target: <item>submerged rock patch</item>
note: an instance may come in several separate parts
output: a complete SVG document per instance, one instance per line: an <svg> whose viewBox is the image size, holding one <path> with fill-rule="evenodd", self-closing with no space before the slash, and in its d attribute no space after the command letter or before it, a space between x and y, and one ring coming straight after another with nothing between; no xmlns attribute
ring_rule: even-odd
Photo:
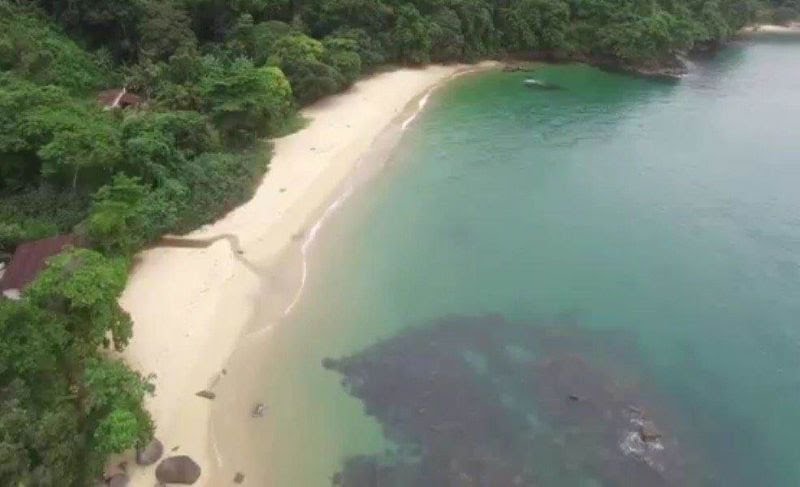
<svg viewBox="0 0 800 487"><path fill-rule="evenodd" d="M634 337L613 331L586 330L574 325L531 325L510 323L499 316L445 318L429 325L408 330L352 356L339 359L325 359L322 366L343 374L342 385L364 403L365 411L383 424L385 435L398 446L391 453L347 459L341 471L334 476L334 484L349 487L386 486L489 486L580 485L585 484L646 486L707 485L708 473L702 473L687 459L691 457L675 437L672 418L662 412L663 406L639 375Z"/></svg>

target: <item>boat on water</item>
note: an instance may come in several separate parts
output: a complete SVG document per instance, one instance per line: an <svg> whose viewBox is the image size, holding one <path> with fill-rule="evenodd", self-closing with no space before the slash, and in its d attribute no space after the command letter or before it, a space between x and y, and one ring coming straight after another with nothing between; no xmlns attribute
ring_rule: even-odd
<svg viewBox="0 0 800 487"><path fill-rule="evenodd" d="M527 87L543 89L560 89L560 87L556 85L545 82L537 79L532 78L528 78L523 80L523 84Z"/></svg>

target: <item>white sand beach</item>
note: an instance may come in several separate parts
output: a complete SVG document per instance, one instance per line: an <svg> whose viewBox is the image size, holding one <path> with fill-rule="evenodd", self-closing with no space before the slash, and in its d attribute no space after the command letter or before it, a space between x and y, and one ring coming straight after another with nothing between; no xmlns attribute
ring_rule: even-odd
<svg viewBox="0 0 800 487"><path fill-rule="evenodd" d="M745 35L764 34L800 35L800 22L793 22L787 25L755 25L746 27L740 32Z"/></svg>
<svg viewBox="0 0 800 487"><path fill-rule="evenodd" d="M442 81L475 66L454 65L398 70L378 74L357 83L347 92L321 101L303 110L301 114L311 120L306 128L276 141L269 171L252 199L223 218L186 236L201 239L225 236L206 248L157 247L141 253L120 303L134 320L134 336L123 357L144 375L155 374L156 393L147 403L156 425L156 436L164 443L165 455L188 454L203 467L203 474L196 485L209 485L207 473L214 456L209 437L209 417L212 401L194 395L199 391L211 388L224 375L223 367L252 318L257 304L268 298L262 294L263 278L259 270L268 268L298 236L308 231L314 220L382 131L402 114L407 114L409 105ZM133 486L151 487L155 484L154 466L129 468ZM284 286L281 296L295 296L298 281L276 282L277 287Z"/></svg>

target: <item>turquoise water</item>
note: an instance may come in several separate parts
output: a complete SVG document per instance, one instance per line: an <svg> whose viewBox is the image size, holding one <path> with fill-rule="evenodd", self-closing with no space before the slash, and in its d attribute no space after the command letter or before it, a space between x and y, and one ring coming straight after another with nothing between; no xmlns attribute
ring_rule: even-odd
<svg viewBox="0 0 800 487"><path fill-rule="evenodd" d="M510 322L572 327L588 337L620 332L633 359L625 362L671 420L658 426L677 439L679 453L689 463L701 463L708 477L688 473L692 485L800 485L800 210L800 42L764 41L732 46L716 59L699 64L681 83L667 84L611 74L581 65L542 66L533 76L563 88L540 91L523 87L521 81L532 74L495 72L461 78L435 94L423 115L409 128L389 165L329 220L313 250L308 287L295 313L277 327L264 352L265 395L271 398L272 435L255 440L271 445L269 485L326 486L348 457L399 448L375 417L364 414L363 405L340 384L341 375L320 366L323 358L356 355L380 341L449 315L478 316L496 312ZM588 486L604 482L579 461L556 457L576 476L541 474L543 485L577 485L575 479L585 477Z"/></svg>

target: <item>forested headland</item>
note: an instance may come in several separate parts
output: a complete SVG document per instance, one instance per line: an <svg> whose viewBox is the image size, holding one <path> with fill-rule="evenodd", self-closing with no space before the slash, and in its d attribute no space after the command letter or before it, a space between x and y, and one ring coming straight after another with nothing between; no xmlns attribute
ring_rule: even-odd
<svg viewBox="0 0 800 487"><path fill-rule="evenodd" d="M786 22L800 14L800 0L205 0L0 0L0 258L6 260L20 243L61 234L75 234L85 248L70 250L56 257L19 300L0 299L0 484L12 486L85 486L97 480L108 456L149 442L155 428L143 404L153 385L112 356L106 349L123 350L132 333L132 321L116 301L125 286L133 254L165 233L183 233L216 219L248 199L269 165L269 145L264 141L298 127L297 107L346 89L360 77L388 65L463 62L499 57L582 60L629 69L656 69L673 64L676 56L720 46L748 22ZM127 109L110 109L97 101L101 91L123 88L139 100Z"/></svg>

